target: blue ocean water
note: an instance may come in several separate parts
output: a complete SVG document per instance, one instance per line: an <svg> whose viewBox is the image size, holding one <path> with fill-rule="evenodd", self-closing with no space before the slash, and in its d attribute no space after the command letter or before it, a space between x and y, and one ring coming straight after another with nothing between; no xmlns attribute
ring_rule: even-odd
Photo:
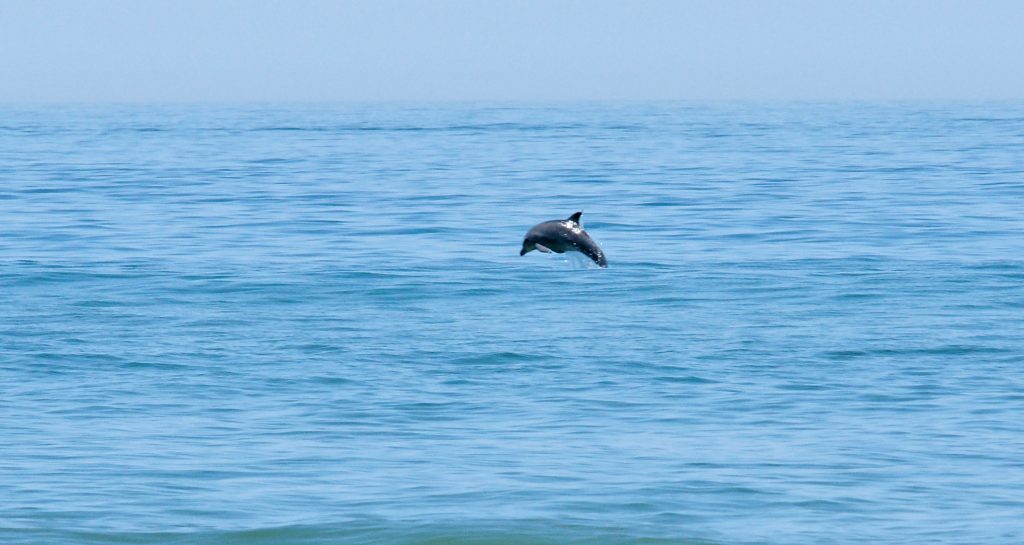
<svg viewBox="0 0 1024 545"><path fill-rule="evenodd" d="M0 542L7 544L773 544L1020 544L1024 535L1024 103L686 103L99 106L0 106ZM521 237L532 224L576 212L609 257L608 270L571 255L518 254Z"/></svg>

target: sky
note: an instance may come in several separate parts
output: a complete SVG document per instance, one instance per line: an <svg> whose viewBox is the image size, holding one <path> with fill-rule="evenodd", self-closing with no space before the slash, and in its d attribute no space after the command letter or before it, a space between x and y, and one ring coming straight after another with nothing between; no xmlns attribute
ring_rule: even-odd
<svg viewBox="0 0 1024 545"><path fill-rule="evenodd" d="M713 1L589 0L280 0L0 0L0 102L136 102L670 100L803 100L1024 99L1024 0L717 0Z"/></svg>

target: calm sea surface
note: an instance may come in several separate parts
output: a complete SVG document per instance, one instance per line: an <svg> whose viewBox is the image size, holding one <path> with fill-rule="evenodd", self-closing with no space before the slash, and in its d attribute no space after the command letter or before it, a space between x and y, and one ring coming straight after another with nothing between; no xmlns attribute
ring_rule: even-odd
<svg viewBox="0 0 1024 545"><path fill-rule="evenodd" d="M717 544L1019 544L1024 542L1024 103L804 103L784 104L614 103L610 104L0 107L0 542L7 544ZM578 211L611 265L599 270L578 256L517 255L527 228Z"/></svg>

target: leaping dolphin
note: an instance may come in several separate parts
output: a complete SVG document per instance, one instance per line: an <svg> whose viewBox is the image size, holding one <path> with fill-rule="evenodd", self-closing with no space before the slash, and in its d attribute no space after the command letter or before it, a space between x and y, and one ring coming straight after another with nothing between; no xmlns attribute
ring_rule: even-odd
<svg viewBox="0 0 1024 545"><path fill-rule="evenodd" d="M553 252L560 254L569 251L579 251L591 259L601 267L607 267L607 261L603 251L591 238L583 228L580 222L581 211L573 214L567 219L546 221L535 226L528 231L524 238L520 254L521 256L535 249L544 253Z"/></svg>

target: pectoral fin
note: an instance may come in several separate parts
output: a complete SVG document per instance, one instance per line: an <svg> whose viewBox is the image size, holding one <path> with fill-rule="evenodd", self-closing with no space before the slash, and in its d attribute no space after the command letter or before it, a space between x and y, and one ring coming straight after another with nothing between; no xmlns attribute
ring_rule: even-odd
<svg viewBox="0 0 1024 545"><path fill-rule="evenodd" d="M545 253L552 253L552 250L540 244L535 244L535 248L539 251Z"/></svg>

